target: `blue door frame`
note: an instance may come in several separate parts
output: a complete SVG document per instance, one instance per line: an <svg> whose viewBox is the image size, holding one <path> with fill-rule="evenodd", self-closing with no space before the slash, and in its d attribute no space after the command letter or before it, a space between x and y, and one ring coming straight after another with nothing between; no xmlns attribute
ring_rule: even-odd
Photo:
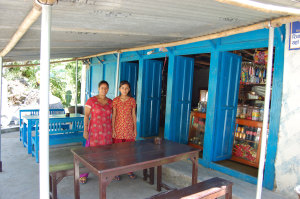
<svg viewBox="0 0 300 199"><path fill-rule="evenodd" d="M172 103L174 103L174 97L176 88L174 83L175 67L175 57L179 55L186 55L206 53L210 53L211 55L209 78L209 85L207 111L204 144L204 149L203 158L198 160L203 166L215 169L238 178L255 184L257 180L256 178L222 166L213 163L213 152L214 134L216 130L216 117L218 113L216 108L217 100L217 93L219 86L218 82L219 78L221 65L219 61L221 57L221 52L228 51L268 47L268 28L212 40L198 42L172 47L167 48L168 52L163 52L158 49L153 49L121 53L121 62L130 61L139 61L139 79L137 87L138 96L137 97L137 129L138 133L137 138L140 138L142 116L141 106L143 91L143 84L145 80L142 77L144 69L144 60L148 59L163 58L168 55L169 60L166 107L165 124L165 138L172 137ZM274 188L275 170L274 164L276 156L280 118L282 95L283 69L284 56L285 26L279 28L275 28L275 40L274 38L275 53L273 78L272 97L270 115L268 143L264 176L264 187L272 190ZM93 64L99 63L104 64L107 62L116 62L116 55L105 55L100 57L91 59ZM91 68L90 73L90 82L92 85L93 71ZM150 50L152 52L147 54Z"/></svg>

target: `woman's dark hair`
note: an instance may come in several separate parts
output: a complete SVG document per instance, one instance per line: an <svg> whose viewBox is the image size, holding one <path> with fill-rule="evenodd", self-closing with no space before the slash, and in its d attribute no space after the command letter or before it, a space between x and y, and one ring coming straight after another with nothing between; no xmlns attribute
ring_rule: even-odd
<svg viewBox="0 0 300 199"><path fill-rule="evenodd" d="M106 84L109 89L109 85L107 81L103 80L99 82L98 87L99 88L102 84Z"/></svg>
<svg viewBox="0 0 300 199"><path fill-rule="evenodd" d="M129 82L125 80L124 80L120 82L119 88L123 87L122 86L127 84L130 90L127 95L130 97L131 97L131 87Z"/></svg>

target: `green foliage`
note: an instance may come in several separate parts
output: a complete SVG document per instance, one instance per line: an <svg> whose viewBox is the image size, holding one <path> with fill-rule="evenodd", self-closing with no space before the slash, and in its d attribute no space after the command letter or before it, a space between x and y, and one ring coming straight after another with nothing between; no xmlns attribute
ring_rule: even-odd
<svg viewBox="0 0 300 199"><path fill-rule="evenodd" d="M53 95L59 98L64 106L67 107L71 105L71 104L75 104L75 96L72 97L72 93L76 93L76 62L74 61L72 62L51 64L50 69L50 86L52 95ZM39 89L39 76L40 66L27 66L25 67L4 68L3 76L8 80L16 80L20 78L24 78L29 85L29 89ZM77 102L80 103L81 79L81 75L82 63L80 60L78 63L78 83L77 92L78 90L77 97ZM20 65L25 64L22 62L17 62L9 64ZM31 61L25 63L29 64L35 64L39 61ZM72 98L74 100L72 103ZM68 94L68 97L65 96Z"/></svg>
<svg viewBox="0 0 300 199"><path fill-rule="evenodd" d="M62 103L65 107L69 107L71 104L75 104L75 96L72 96L72 93L76 93L76 63L74 60L73 62L61 63L59 63L51 65L51 70L50 81L54 80L53 81L51 88L52 94L60 98ZM81 80L81 76L82 62L78 62L78 85L77 102L80 103ZM66 97L66 95L68 91L70 91L69 95L71 95L71 98L68 102L69 98L70 97ZM71 100L74 99L73 103Z"/></svg>

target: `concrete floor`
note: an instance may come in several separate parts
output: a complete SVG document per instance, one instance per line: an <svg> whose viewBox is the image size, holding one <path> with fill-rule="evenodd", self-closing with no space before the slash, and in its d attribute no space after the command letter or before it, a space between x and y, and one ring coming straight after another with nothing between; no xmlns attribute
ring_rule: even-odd
<svg viewBox="0 0 300 199"><path fill-rule="evenodd" d="M39 168L33 157L29 155L19 140L19 136L18 132L2 133L1 151L2 155L3 171L0 175L0 199L39 199ZM130 180L126 175L121 176L122 180L118 182L113 182L108 186L107 193L107 199L146 198L157 193L155 185L151 185L142 180L142 172L137 172L138 178L134 180ZM210 169L205 168L200 165L199 168L198 182L213 177L219 177L230 180L234 183L233 190L233 198L251 199L255 198L256 189L256 185L250 184L227 175ZM163 181L171 186L179 188L190 185L191 179L191 164L187 161L183 161L171 164L163 166ZM67 161L72 162L71 148L79 146L72 146L50 148L50 164L54 164ZM98 180L94 175L90 174L87 184L81 185L80 189L81 193L81 198L87 199L98 198ZM73 176L64 178L59 184L58 189L58 199L69 199L74 198ZM263 189L263 193L262 198L285 199L286 197L271 191Z"/></svg>

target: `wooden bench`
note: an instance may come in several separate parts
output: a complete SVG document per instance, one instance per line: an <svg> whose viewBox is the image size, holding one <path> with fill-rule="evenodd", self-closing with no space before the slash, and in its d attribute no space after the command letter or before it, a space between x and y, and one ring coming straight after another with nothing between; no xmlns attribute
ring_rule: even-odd
<svg viewBox="0 0 300 199"><path fill-rule="evenodd" d="M64 164L50 165L49 170L49 176L50 184L49 182L50 188L50 198L55 199L57 199L57 186L58 184L64 177L69 176L73 176L74 174L74 164L72 163L62 163ZM83 167L79 169L81 173L86 173L89 171L85 168Z"/></svg>
<svg viewBox="0 0 300 199"><path fill-rule="evenodd" d="M231 199L232 197L232 187L233 183L229 181L216 177L211 179L180 189L171 190L161 193L160 193L149 198L150 199L214 199L223 196L227 199Z"/></svg>
<svg viewBox="0 0 300 199"><path fill-rule="evenodd" d="M50 198L53 199L57 199L57 186L61 180L65 177L74 175L74 164L72 163L64 163L62 164L50 165L49 170L49 176L50 184L49 182L50 190ZM150 179L150 184L153 185L154 183L154 168L150 168L149 171L149 175L147 169L145 169L143 170L144 180ZM84 167L81 167L80 169L80 173L87 173L88 171L89 170Z"/></svg>

